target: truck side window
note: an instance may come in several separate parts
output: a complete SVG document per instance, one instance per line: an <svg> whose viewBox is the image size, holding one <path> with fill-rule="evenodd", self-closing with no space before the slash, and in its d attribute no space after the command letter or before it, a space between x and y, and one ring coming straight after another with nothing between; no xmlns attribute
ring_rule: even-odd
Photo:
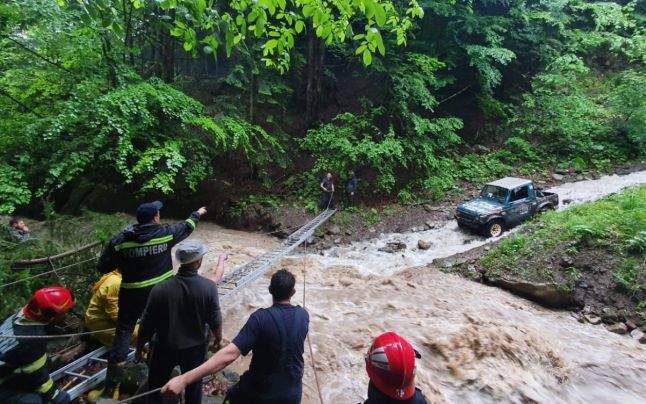
<svg viewBox="0 0 646 404"><path fill-rule="evenodd" d="M513 190L511 195L510 202L511 202L524 199L528 197L529 195L529 190L528 186L523 186L523 187Z"/></svg>

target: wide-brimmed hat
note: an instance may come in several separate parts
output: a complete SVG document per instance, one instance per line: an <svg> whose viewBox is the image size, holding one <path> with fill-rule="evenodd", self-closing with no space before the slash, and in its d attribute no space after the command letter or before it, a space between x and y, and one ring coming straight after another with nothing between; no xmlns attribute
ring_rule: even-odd
<svg viewBox="0 0 646 404"><path fill-rule="evenodd" d="M197 261L209 252L205 244L200 241L196 240L190 240L178 244L175 252L175 256L177 260L180 264L186 264Z"/></svg>

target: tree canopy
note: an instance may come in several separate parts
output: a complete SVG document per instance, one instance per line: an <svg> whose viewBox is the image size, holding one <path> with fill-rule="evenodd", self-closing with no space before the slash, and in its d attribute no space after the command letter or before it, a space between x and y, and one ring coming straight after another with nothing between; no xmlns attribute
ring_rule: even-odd
<svg viewBox="0 0 646 404"><path fill-rule="evenodd" d="M555 166L598 169L645 156L646 89L644 4L635 1L533 0L440 0L436 1L346 0L227 0L10 0L0 5L0 136L0 213L10 213L31 203L68 203L74 198L87 202L88 184L145 195L195 193L209 179L245 185L230 188L231 194L272 193L308 195L316 190L316 179L322 171L358 172L367 193L408 201L426 195L439 198L460 180L479 181L515 170L526 173Z"/></svg>

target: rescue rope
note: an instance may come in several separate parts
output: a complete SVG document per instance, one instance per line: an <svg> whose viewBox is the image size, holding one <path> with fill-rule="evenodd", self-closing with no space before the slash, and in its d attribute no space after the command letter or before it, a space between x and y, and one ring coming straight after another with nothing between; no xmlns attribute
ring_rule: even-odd
<svg viewBox="0 0 646 404"><path fill-rule="evenodd" d="M115 404L120 404L129 402L139 398L141 398L158 392L163 388L161 387L142 393L136 395L125 399L123 400L112 402Z"/></svg>
<svg viewBox="0 0 646 404"><path fill-rule="evenodd" d="M111 332L116 330L116 328L109 328L100 330L90 331L75 333L64 334L54 335L0 335L0 339L46 339L69 338L79 336L88 335L105 332Z"/></svg>
<svg viewBox="0 0 646 404"><path fill-rule="evenodd" d="M307 342L308 342L310 358L315 379L316 386L320 404L324 404L323 400L317 371L311 342L308 331L307 338ZM307 307L305 306L306 289L306 281L305 277L306 269L307 242L305 242L304 245L305 252L304 253L302 262L303 262L302 274L303 276L303 308Z"/></svg>
<svg viewBox="0 0 646 404"><path fill-rule="evenodd" d="M121 404L129 402L134 400L140 398L159 392L160 392L163 387L163 386L158 388L144 392L128 398L118 401L111 402L114 404ZM208 376L202 379L202 384L208 383L212 381L216 378L216 374L210 376Z"/></svg>
<svg viewBox="0 0 646 404"><path fill-rule="evenodd" d="M76 266L92 261L96 260L100 257L97 256L86 260L71 264L58 268L43 272L24 278L6 284L0 285L0 289L27 281L36 278L44 276L50 274L55 273L58 277L58 271L65 270L70 268Z"/></svg>

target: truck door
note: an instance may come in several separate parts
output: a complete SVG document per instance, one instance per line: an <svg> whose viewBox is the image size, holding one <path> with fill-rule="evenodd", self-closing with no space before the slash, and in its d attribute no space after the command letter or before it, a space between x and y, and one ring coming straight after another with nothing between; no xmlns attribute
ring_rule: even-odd
<svg viewBox="0 0 646 404"><path fill-rule="evenodd" d="M536 203L536 197L532 198L531 195L534 195L533 187L529 184L510 190L509 200L508 219L511 222L520 222L531 216L532 213L535 207L531 205Z"/></svg>

